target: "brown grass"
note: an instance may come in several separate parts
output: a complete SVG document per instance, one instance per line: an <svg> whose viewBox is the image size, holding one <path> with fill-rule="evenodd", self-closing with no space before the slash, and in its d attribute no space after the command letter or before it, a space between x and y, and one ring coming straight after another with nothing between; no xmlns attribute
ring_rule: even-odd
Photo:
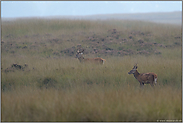
<svg viewBox="0 0 183 123"><path fill-rule="evenodd" d="M44 90L29 88L26 87L16 91L16 93L8 92L10 93L2 93L2 121L66 121L140 121L147 121L170 120L181 120L182 115L181 114L182 110L181 106L181 91L173 88L169 86L159 87L154 89L150 88L146 88L143 90L135 89L135 86L119 87L115 87L111 86L105 87L99 85L85 86L83 85L79 87L78 86L67 90L43 89Z"/></svg>
<svg viewBox="0 0 183 123"><path fill-rule="evenodd" d="M92 121L146 121L175 120L182 121L182 105L181 94L182 88L181 59L181 28L173 25L165 25L135 21L117 21L113 20L105 21L60 20L29 19L31 20L20 20L9 22L2 22L2 37L1 92L2 92L1 105L2 121ZM110 29L116 29L120 34L120 38L111 40L118 43L111 43L107 40L104 44L113 49L118 49L120 45L127 49L131 49L136 50L136 42L141 38L148 43L156 42L164 45L169 45L172 47L157 47L161 54L142 55L138 54L132 55L118 56L99 54L84 54L85 58L95 57L99 56L107 60L104 65L82 64L73 56L68 56L60 51L66 49L81 43L84 48L92 47L92 43L85 39L88 37L97 35L97 38L107 37ZM139 89L139 82L133 76L127 74L131 69L135 63L138 63L138 70L140 73L153 72L158 75L158 84L154 89L149 85L145 85L143 89ZM24 70L16 70L13 72L5 72L6 68L10 67L14 63L24 65L24 63L28 63L28 68ZM119 45L119 39L128 38L131 33L134 33L131 41ZM144 33L150 36L142 36L137 33ZM58 55L54 55L53 52L61 53ZM180 45L173 45L178 42Z"/></svg>

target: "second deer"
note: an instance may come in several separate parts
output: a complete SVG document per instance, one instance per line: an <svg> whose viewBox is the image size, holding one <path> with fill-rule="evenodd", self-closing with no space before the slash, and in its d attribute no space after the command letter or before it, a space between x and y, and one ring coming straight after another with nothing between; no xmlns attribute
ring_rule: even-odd
<svg viewBox="0 0 183 123"><path fill-rule="evenodd" d="M84 49L81 51L78 50L76 54L76 58L78 58L81 63L86 63L87 62L99 64L105 64L103 63L107 60L100 58L85 58L83 57L83 53Z"/></svg>
<svg viewBox="0 0 183 123"><path fill-rule="evenodd" d="M146 73L139 73L137 70L137 64L135 64L131 71L128 72L128 74L133 74L135 78L139 81L141 87L143 87L144 84L151 84L149 85L154 86L154 83L156 86L157 82L157 74L153 73L154 72Z"/></svg>

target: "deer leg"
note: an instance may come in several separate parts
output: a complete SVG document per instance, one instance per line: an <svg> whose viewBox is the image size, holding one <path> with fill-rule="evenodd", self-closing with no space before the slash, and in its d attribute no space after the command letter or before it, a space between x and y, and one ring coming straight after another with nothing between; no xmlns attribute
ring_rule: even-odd
<svg viewBox="0 0 183 123"><path fill-rule="evenodd" d="M141 89L144 85L144 83L140 83L140 84Z"/></svg>
<svg viewBox="0 0 183 123"><path fill-rule="evenodd" d="M151 84L150 85L153 87L154 87L153 81L149 83Z"/></svg>

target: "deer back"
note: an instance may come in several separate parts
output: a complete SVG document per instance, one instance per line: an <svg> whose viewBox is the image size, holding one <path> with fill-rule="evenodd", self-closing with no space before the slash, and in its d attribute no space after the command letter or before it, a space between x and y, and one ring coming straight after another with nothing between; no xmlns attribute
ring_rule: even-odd
<svg viewBox="0 0 183 123"><path fill-rule="evenodd" d="M142 82L146 84L154 81L155 79L156 77L157 79L157 75L153 73L143 73L141 74L137 77L137 80L140 82Z"/></svg>

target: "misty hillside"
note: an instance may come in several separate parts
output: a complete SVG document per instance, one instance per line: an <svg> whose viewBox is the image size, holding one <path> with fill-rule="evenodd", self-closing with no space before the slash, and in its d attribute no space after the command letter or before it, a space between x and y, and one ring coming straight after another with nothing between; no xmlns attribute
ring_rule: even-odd
<svg viewBox="0 0 183 123"><path fill-rule="evenodd" d="M173 121L182 122L182 68L181 59L182 53L182 28L180 25L164 24L134 20L121 20L117 19L109 20L96 20L97 17L102 19L107 18L133 17L137 19L151 19L176 22L176 20L180 20L176 14L162 14L134 14L89 16L82 20L78 19L48 18L23 18L10 21L2 21L1 26L2 30L1 35L1 76L2 116L2 122L32 122L36 121L43 122L83 122L142 122ZM132 75L127 74L133 69L135 63L139 65L138 69L139 73L153 72L158 75L158 80L157 84L152 81L153 75L146 78L151 78L151 84L142 84ZM83 52L84 59L81 61L77 58L78 51ZM94 59L105 59L105 63L97 60ZM150 73L140 75L150 75Z"/></svg>
<svg viewBox="0 0 183 123"><path fill-rule="evenodd" d="M110 19L119 20L134 20L147 21L159 23L163 23L172 24L181 25L182 23L182 12L180 11L176 11L174 12L168 12L150 13L137 13L119 14L103 14L97 15L79 16L58 16L40 17L35 17L33 18L54 19L69 19L74 20L72 19L81 20L112 20ZM15 20L19 18L17 18L2 18L2 20Z"/></svg>
<svg viewBox="0 0 183 123"><path fill-rule="evenodd" d="M113 19L117 20L115 19L124 20L136 20L147 21L161 23L178 24L179 26L182 22L182 12L180 11L176 12L169 12L153 13L141 13L125 14L105 14L97 15L81 16L67 16L55 17L53 18L75 19L94 20L106 20Z"/></svg>

